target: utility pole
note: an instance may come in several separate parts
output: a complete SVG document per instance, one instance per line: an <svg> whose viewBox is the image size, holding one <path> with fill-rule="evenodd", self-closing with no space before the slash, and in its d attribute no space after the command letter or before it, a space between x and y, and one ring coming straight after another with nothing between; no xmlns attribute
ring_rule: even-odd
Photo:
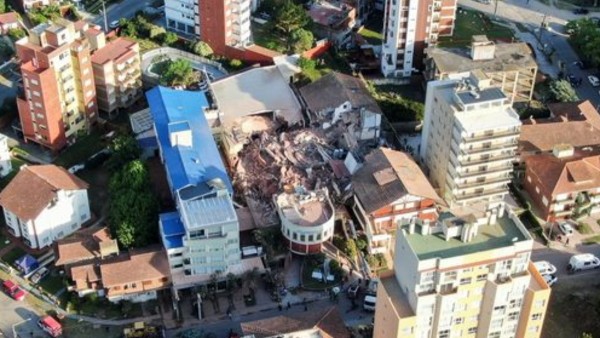
<svg viewBox="0 0 600 338"><path fill-rule="evenodd" d="M497 19L497 13L499 0L495 0L494 16L494 19Z"/></svg>
<svg viewBox="0 0 600 338"><path fill-rule="evenodd" d="M102 9L104 21L104 29L107 34L108 32L108 25L106 9L105 5L105 1L104 0L100 0L102 1L102 5L103 11Z"/></svg>
<svg viewBox="0 0 600 338"><path fill-rule="evenodd" d="M547 15L548 14L544 13L542 20L540 24L538 39L542 45L543 47L542 39L541 41L542 35L543 29L544 29L546 25L546 21Z"/></svg>

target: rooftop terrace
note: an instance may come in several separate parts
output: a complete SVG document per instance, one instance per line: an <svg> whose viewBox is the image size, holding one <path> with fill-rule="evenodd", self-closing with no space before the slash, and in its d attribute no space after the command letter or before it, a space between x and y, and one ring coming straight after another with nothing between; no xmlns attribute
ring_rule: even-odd
<svg viewBox="0 0 600 338"><path fill-rule="evenodd" d="M407 234L406 237L412 249L420 260L425 260L435 258L449 258L459 256L511 246L515 243L531 239L518 228L518 226L509 217L505 216L498 219L495 225L480 225L477 235L469 242L463 242L457 238L453 238L447 241L443 238L443 233L428 235L421 235L419 229L412 234ZM444 214L441 214L440 220L444 219Z"/></svg>

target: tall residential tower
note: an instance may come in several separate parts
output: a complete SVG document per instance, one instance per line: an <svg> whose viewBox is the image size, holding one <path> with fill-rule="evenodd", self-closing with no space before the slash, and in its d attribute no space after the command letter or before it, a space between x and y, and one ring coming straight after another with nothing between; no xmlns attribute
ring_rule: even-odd
<svg viewBox="0 0 600 338"><path fill-rule="evenodd" d="M422 69L425 48L437 42L438 36L447 36L453 34L457 0L386 0L384 12L383 42L381 56L381 70L385 77L409 77L414 69Z"/></svg>

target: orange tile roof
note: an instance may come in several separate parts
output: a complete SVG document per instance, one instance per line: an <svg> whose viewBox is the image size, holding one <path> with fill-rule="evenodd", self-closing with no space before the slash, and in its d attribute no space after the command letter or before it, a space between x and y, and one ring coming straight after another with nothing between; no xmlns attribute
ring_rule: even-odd
<svg viewBox="0 0 600 338"><path fill-rule="evenodd" d="M95 227L83 229L70 236L67 238L57 241L56 246L56 255L57 259L55 265L57 266L101 258L101 244L107 242L113 242L116 246L116 242L112 239L108 228L104 227L99 228Z"/></svg>
<svg viewBox="0 0 600 338"><path fill-rule="evenodd" d="M8 13L4 13L0 14L0 25L10 24L15 23L19 21L19 18L16 12L6 12Z"/></svg>
<svg viewBox="0 0 600 338"><path fill-rule="evenodd" d="M573 103L557 103L548 105L553 117L547 119L535 120L525 120L521 128L521 133L519 143L519 152L535 152L539 151L546 152L551 151L553 147L559 144L569 144L576 148L600 145L600 115L589 101Z"/></svg>
<svg viewBox="0 0 600 338"><path fill-rule="evenodd" d="M121 37L117 39L112 41L107 44L102 48L95 52L92 56L92 63L97 64L104 64L109 61L114 61L118 59L122 56L131 51L138 42ZM132 54L133 57L135 54Z"/></svg>
<svg viewBox="0 0 600 338"><path fill-rule="evenodd" d="M550 154L545 154L529 156L525 161L527 169L532 175L536 176L541 185L541 189L553 196L561 194L600 188L600 155L579 151L573 156L565 158L558 158Z"/></svg>
<svg viewBox="0 0 600 338"><path fill-rule="evenodd" d="M102 279L102 283L104 287L109 288L125 284L138 283L145 281L158 279L166 277L170 279L170 271L166 253L161 247L150 251L131 253L119 256L118 258L106 261L101 264L100 268Z"/></svg>
<svg viewBox="0 0 600 338"><path fill-rule="evenodd" d="M17 174L0 194L0 205L14 214L22 220L30 220L36 218L50 203L55 198L57 190L73 190L88 189L88 184L63 168L53 165L33 165L21 167Z"/></svg>

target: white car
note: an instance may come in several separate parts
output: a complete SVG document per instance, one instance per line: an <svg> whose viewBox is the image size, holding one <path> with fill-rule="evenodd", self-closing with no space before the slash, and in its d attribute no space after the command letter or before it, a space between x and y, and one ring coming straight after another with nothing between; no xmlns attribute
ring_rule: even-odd
<svg viewBox="0 0 600 338"><path fill-rule="evenodd" d="M109 28L114 29L118 28L120 26L119 21L120 20L114 20L109 23Z"/></svg>
<svg viewBox="0 0 600 338"><path fill-rule="evenodd" d="M557 272L557 268L552 264L547 261L536 261L538 262L533 262L533 263L535 267L541 275L545 276L546 275L552 275L556 273Z"/></svg>
<svg viewBox="0 0 600 338"><path fill-rule="evenodd" d="M552 286L553 285L557 282L557 278L556 276L552 274L547 274L549 275L544 275L543 277L548 286Z"/></svg>
<svg viewBox="0 0 600 338"><path fill-rule="evenodd" d="M42 267L36 272L32 275L31 280L32 283L37 283L43 279L44 277L48 275L49 271L46 267Z"/></svg>
<svg viewBox="0 0 600 338"><path fill-rule="evenodd" d="M85 167L85 165L83 164L76 164L68 169L68 172L72 174L74 174L84 169Z"/></svg>
<svg viewBox="0 0 600 338"><path fill-rule="evenodd" d="M600 79L597 77L593 75L590 75L586 78L588 78L588 80L593 87L597 87L600 86Z"/></svg>
<svg viewBox="0 0 600 338"><path fill-rule="evenodd" d="M559 223L559 228L562 233L567 236L571 236L574 232L575 230L571 224L566 222L563 222Z"/></svg>

